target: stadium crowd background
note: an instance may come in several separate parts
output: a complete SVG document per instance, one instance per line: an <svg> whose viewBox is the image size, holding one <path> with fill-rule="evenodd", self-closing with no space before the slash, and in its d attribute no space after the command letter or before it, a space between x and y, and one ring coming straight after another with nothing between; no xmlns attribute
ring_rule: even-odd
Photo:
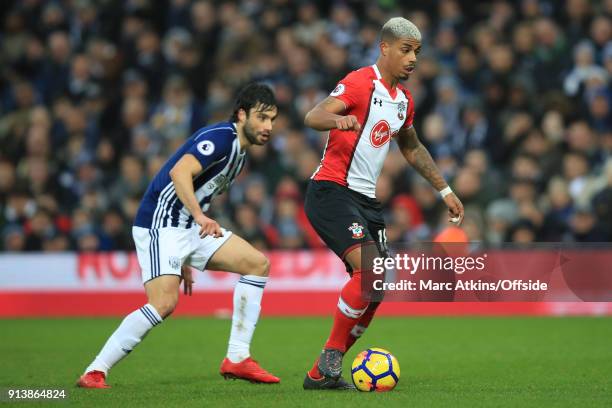
<svg viewBox="0 0 612 408"><path fill-rule="evenodd" d="M228 118L236 88L250 80L265 81L274 86L281 110L269 146L253 148L246 168L228 193L213 201L211 217L261 248L309 248L322 246L303 215L302 202L307 181L320 160L327 136L303 127L304 114L327 95L347 72L374 62L378 52L378 31L389 16L402 15L416 23L425 37L416 72L407 83L416 103L415 128L467 209L464 227L470 238L498 246L501 242L562 241L612 241L612 1L562 0L401 2L392 0L330 2L326 1L250 0L224 2L177 0L23 0L3 2L1 12L0 89L0 246L3 251L132 250L131 223L148 182L168 156L198 127ZM429 240L447 223L445 209L434 190L411 170L393 143L376 191L386 210L389 241Z"/></svg>

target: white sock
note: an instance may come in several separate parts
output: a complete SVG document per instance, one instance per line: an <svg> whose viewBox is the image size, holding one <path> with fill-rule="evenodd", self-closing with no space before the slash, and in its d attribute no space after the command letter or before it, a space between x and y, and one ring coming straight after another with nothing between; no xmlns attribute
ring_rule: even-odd
<svg viewBox="0 0 612 408"><path fill-rule="evenodd" d="M163 320L154 307L149 304L144 305L144 306L128 315L109 338L98 355L90 365L86 368L85 372L96 371L101 371L107 374L110 369L119 361L133 350L153 327L159 324Z"/></svg>
<svg viewBox="0 0 612 408"><path fill-rule="evenodd" d="M243 275L235 287L233 301L233 312L231 332L228 347L227 357L231 362L236 363L242 361L250 356L250 344L259 316L263 291L268 278L254 275Z"/></svg>

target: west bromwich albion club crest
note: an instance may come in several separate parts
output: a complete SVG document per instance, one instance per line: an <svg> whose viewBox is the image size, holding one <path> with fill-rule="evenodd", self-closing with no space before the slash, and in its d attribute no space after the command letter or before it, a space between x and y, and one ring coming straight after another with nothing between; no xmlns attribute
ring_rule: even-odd
<svg viewBox="0 0 612 408"><path fill-rule="evenodd" d="M406 105L404 101L401 101L398 105L398 117L400 120L404 120L404 114L406 110Z"/></svg>
<svg viewBox="0 0 612 408"><path fill-rule="evenodd" d="M172 269L179 269L181 266L181 259L178 257L171 256L173 257L169 257L169 264Z"/></svg>
<svg viewBox="0 0 612 408"><path fill-rule="evenodd" d="M352 238L355 239L359 239L364 237L363 228L363 226L355 222L347 229L352 232Z"/></svg>

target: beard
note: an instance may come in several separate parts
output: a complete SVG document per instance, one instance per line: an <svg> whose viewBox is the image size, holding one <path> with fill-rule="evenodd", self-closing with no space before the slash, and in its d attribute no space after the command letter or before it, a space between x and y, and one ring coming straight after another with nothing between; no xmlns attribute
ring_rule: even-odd
<svg viewBox="0 0 612 408"><path fill-rule="evenodd" d="M254 145L262 145L265 144L257 139L257 135L255 131L249 123L248 119L245 123L244 128L243 128L245 136L249 142L250 143Z"/></svg>
<svg viewBox="0 0 612 408"><path fill-rule="evenodd" d="M250 144L260 146L266 145L266 141L261 140L256 136L260 136L259 135L255 129L251 125L248 120L247 120L244 125L243 129L244 133L245 138L246 137Z"/></svg>

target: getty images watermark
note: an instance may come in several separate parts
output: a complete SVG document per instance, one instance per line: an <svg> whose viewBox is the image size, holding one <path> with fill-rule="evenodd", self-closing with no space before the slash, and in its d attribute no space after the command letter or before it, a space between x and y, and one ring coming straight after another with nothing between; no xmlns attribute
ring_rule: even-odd
<svg viewBox="0 0 612 408"><path fill-rule="evenodd" d="M442 282L431 279L420 279L416 281L407 279L403 279L393 282L386 282L383 277L387 270L393 270L414 275L419 271L444 271L462 275L468 271L486 271L487 253L475 257L469 256L446 257L422 254L415 256L411 256L407 254L397 254L393 257L374 257L373 262L372 272L381 277L372 281L372 288L377 291L383 290L412 291L418 290L439 291L461 290L494 291L540 290L545 292L548 288L548 284L539 280L530 280L524 281L520 279L505 279L494 282L483 281L482 279L475 280L471 279L458 279L453 282L449 281Z"/></svg>
<svg viewBox="0 0 612 408"><path fill-rule="evenodd" d="M612 247L611 243L587 244L538 243L527 245L506 244L501 247L486 247L479 243L436 243L396 244L383 249L377 244L362 245L362 297L372 301L433 301L476 302L585 301L612 302Z"/></svg>

